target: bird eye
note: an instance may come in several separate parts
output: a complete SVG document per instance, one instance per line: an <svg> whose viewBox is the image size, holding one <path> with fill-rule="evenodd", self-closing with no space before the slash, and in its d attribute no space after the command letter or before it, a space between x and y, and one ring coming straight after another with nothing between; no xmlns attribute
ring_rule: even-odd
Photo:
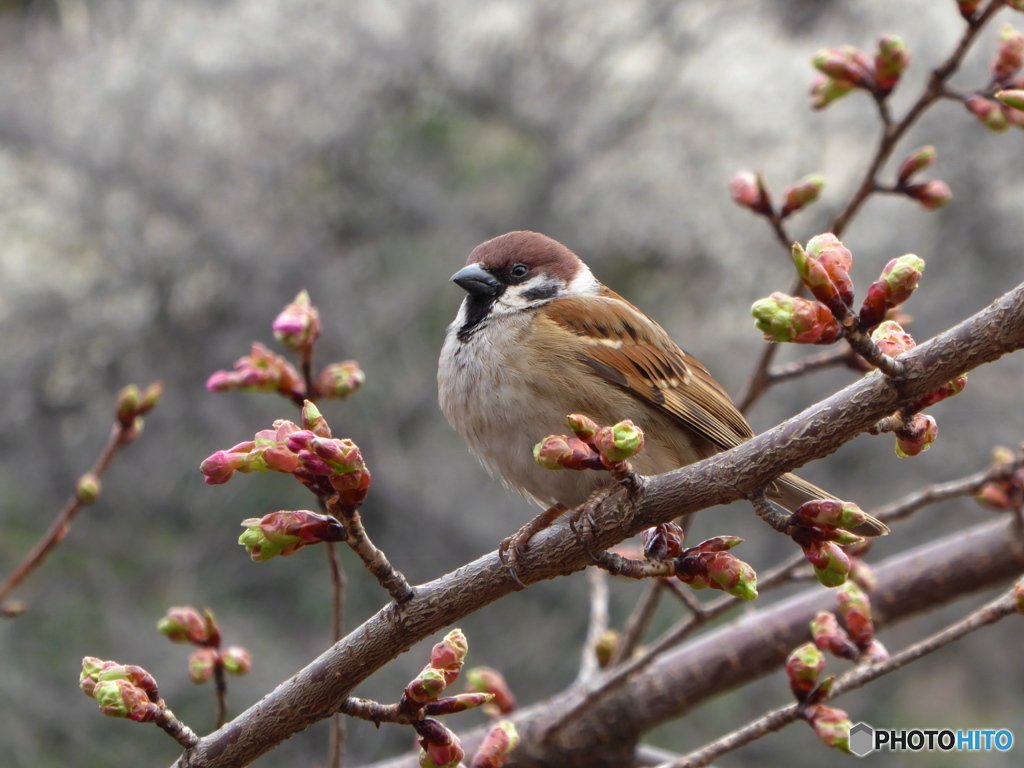
<svg viewBox="0 0 1024 768"><path fill-rule="evenodd" d="M514 277L523 277L529 272L529 268L524 264L520 263L513 266L511 270L511 275Z"/></svg>

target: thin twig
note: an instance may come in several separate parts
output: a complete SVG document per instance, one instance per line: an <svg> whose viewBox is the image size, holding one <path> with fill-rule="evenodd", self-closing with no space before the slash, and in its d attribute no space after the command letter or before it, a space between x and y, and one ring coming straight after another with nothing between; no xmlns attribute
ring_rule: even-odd
<svg viewBox="0 0 1024 768"><path fill-rule="evenodd" d="M190 749L199 741L199 737L186 725L177 719L173 712L168 708L164 707L159 717L153 722L170 736L185 749Z"/></svg>
<svg viewBox="0 0 1024 768"><path fill-rule="evenodd" d="M590 596L590 615L586 640L582 649L580 668L576 680L577 684L582 684L592 679L599 671L597 652L598 645L609 624L608 600L609 602L608 578L606 572L598 568L591 568L586 570L586 580Z"/></svg>
<svg viewBox="0 0 1024 768"><path fill-rule="evenodd" d="M618 646L609 663L609 667L613 667L619 664L623 659L630 658L639 646L648 629L656 611L665 582L658 578L648 582L636 608L630 616L623 630Z"/></svg>
<svg viewBox="0 0 1024 768"><path fill-rule="evenodd" d="M225 666L218 653L213 669L215 686L215 730L223 726L227 718L227 683Z"/></svg>
<svg viewBox="0 0 1024 768"><path fill-rule="evenodd" d="M346 541L350 547L361 559L366 567L399 605L412 598L413 591L404 576L391 565L382 551L372 543L361 522L358 506L349 504L342 504L335 496L326 500L328 511L344 524L348 535Z"/></svg>
<svg viewBox="0 0 1024 768"><path fill-rule="evenodd" d="M978 630L988 626L1018 611L1015 599L1015 590L1011 590L958 622L902 651L885 661L856 667L838 679L825 700L833 700L843 694L861 687L882 676L895 671ZM662 764L657 768L697 768L708 765L725 754L744 746L801 718L804 707L799 704L792 704L772 712L678 760Z"/></svg>
<svg viewBox="0 0 1024 768"><path fill-rule="evenodd" d="M770 369L768 373L768 385L771 386L781 382L801 377L809 373L833 367L848 365L854 353L848 346L836 351L826 351L816 355L810 356L786 365Z"/></svg>
<svg viewBox="0 0 1024 768"><path fill-rule="evenodd" d="M0 602L4 601L16 587L22 583L43 561L48 555L65 537L74 519L85 505L76 495L70 497L63 508L42 538L23 559L0 588ZM117 453L127 443L125 439L126 434L133 434L135 430L116 421L106 444L90 471L97 479L101 478ZM4 616L20 615L21 611L0 612Z"/></svg>
<svg viewBox="0 0 1024 768"><path fill-rule="evenodd" d="M339 556L335 542L326 542L332 588L332 613L331 617L332 635L332 643L338 642L344 635L344 613L346 578L345 572ZM331 718L329 745L328 768L344 768L344 747L347 735L345 718L338 714Z"/></svg>

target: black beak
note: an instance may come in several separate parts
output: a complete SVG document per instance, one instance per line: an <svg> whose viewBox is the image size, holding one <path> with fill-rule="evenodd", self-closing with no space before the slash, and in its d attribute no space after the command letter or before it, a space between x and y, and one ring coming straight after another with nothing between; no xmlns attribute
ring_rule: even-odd
<svg viewBox="0 0 1024 768"><path fill-rule="evenodd" d="M483 296L496 296L500 291L502 287L501 283L478 264L472 264L465 267L453 275L450 280L468 292L472 297Z"/></svg>

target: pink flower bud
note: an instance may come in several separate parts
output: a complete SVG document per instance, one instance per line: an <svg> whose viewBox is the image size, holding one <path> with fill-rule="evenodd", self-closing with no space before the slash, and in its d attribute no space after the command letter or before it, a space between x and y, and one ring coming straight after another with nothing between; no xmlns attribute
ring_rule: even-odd
<svg viewBox="0 0 1024 768"><path fill-rule="evenodd" d="M850 753L849 744L849 738L851 723L846 712L818 704L810 707L805 714L819 739L827 746L838 749L843 752Z"/></svg>
<svg viewBox="0 0 1024 768"><path fill-rule="evenodd" d="M855 87L869 87L872 83L872 77L869 68L865 66L866 58L863 53L848 45L841 48L830 47L819 50L812 58L812 63L816 69L836 81L844 81L851 84Z"/></svg>
<svg viewBox="0 0 1024 768"><path fill-rule="evenodd" d="M784 203L779 216L785 217L803 208L817 200L825 186L826 180L822 175L812 174L786 188L784 192Z"/></svg>
<svg viewBox="0 0 1024 768"><path fill-rule="evenodd" d="M759 215L772 215L772 210L770 197L763 177L750 171L741 171L732 176L729 183L730 197L735 204L748 209Z"/></svg>
<svg viewBox="0 0 1024 768"><path fill-rule="evenodd" d="M872 332L871 337L885 355L895 357L904 352L915 347L916 343L910 335L896 322L892 320L885 320Z"/></svg>
<svg viewBox="0 0 1024 768"><path fill-rule="evenodd" d="M299 351L312 345L320 335L322 328L318 310L311 303L307 290L302 290L291 304L287 305L273 322L272 327L275 338L286 348L293 351Z"/></svg>
<svg viewBox="0 0 1024 768"><path fill-rule="evenodd" d="M884 96L889 94L897 84L901 75L910 63L910 52L904 41L896 35L883 35L880 39L874 61L876 90L879 95Z"/></svg>
<svg viewBox="0 0 1024 768"><path fill-rule="evenodd" d="M189 656L188 663L188 672L190 681L195 684L203 684L213 677L216 666L219 661L219 650L207 647L198 649Z"/></svg>
<svg viewBox="0 0 1024 768"><path fill-rule="evenodd" d="M821 75L812 82L810 92L812 109L820 110L846 95L856 87L848 81L829 77L825 75Z"/></svg>
<svg viewBox="0 0 1024 768"><path fill-rule="evenodd" d="M317 390L326 398L345 400L357 391L365 381L365 375L356 361L349 360L332 364L324 368L317 380Z"/></svg>
<svg viewBox="0 0 1024 768"><path fill-rule="evenodd" d="M189 606L171 607L157 625L157 629L174 643L190 642L199 645L206 644L209 638L206 622L196 609Z"/></svg>
<svg viewBox="0 0 1024 768"><path fill-rule="evenodd" d="M591 419L585 415L577 414L571 414L567 416L567 422L570 429L574 434L578 438L585 441L593 440L598 430L598 425Z"/></svg>
<svg viewBox="0 0 1024 768"><path fill-rule="evenodd" d="M493 698L493 694L473 693L459 694L455 696L442 698L427 702L423 707L424 714L433 717L460 713L475 708L487 705Z"/></svg>
<svg viewBox="0 0 1024 768"><path fill-rule="evenodd" d="M896 453L901 458L913 457L929 449L937 437L937 424L934 418L929 415L919 413L914 416L912 420L895 432L896 438Z"/></svg>
<svg viewBox="0 0 1024 768"><path fill-rule="evenodd" d="M865 649L873 639L874 631L870 603L867 595L854 583L848 581L835 591L835 595L841 616L850 636L860 649Z"/></svg>
<svg viewBox="0 0 1024 768"><path fill-rule="evenodd" d="M414 723L414 727L420 736L419 743L422 750L420 758L420 763L423 768L456 768L465 756L461 742L455 734L437 721L429 718Z"/></svg>
<svg viewBox="0 0 1024 768"><path fill-rule="evenodd" d="M865 522L867 516L857 505L850 502L820 499L807 502L802 505L796 510L795 515L809 522L818 523L844 528L853 528Z"/></svg>
<svg viewBox="0 0 1024 768"><path fill-rule="evenodd" d="M461 669L468 652L468 640L463 632L459 629L452 629L442 641L434 646L431 652L430 661L431 666L453 674L446 682L451 683Z"/></svg>
<svg viewBox="0 0 1024 768"><path fill-rule="evenodd" d="M516 700L501 672L488 667L475 667L466 673L467 688L475 692L495 694L491 704L502 714L508 714L516 710Z"/></svg>
<svg viewBox="0 0 1024 768"><path fill-rule="evenodd" d="M791 689L798 701L804 701L809 693L816 687L818 679L825 665L825 658L813 643L807 643L797 648L788 656L785 667Z"/></svg>
<svg viewBox="0 0 1024 768"><path fill-rule="evenodd" d="M1024 63L1024 34L1014 29L1011 24L1004 24L1000 31L996 57L991 66L993 74L993 78L996 82L1003 83L1009 81L1021 68Z"/></svg>
<svg viewBox="0 0 1024 768"><path fill-rule="evenodd" d="M945 182L938 180L932 180L926 182L908 185L905 190L908 196L917 201L927 210L937 210L944 207L951 201L953 196L949 187Z"/></svg>
<svg viewBox="0 0 1024 768"><path fill-rule="evenodd" d="M994 132L1002 132L1009 128L1008 122L998 102L981 95L971 95L964 100L964 104L968 111L975 116L984 127Z"/></svg>
<svg viewBox="0 0 1024 768"><path fill-rule="evenodd" d="M250 652L246 649L240 646L231 646L222 651L221 657L225 670L229 673L235 675L243 675L251 671L252 665L252 660Z"/></svg>
<svg viewBox="0 0 1024 768"><path fill-rule="evenodd" d="M755 320L755 326L763 333L765 340L769 341L811 344L830 344L842 337L842 330L831 311L821 302L786 295L780 292L775 292L769 297L755 302L751 308L751 313Z"/></svg>
<svg viewBox="0 0 1024 768"><path fill-rule="evenodd" d="M835 617L831 612L820 611L811 623L811 629L815 644L821 651L827 651L840 658L851 660L856 660L860 654L859 650L845 630L840 627Z"/></svg>
<svg viewBox="0 0 1024 768"><path fill-rule="evenodd" d="M502 721L495 724L486 735L473 759L470 768L502 768L507 762L511 754L520 741L520 737L514 724L510 721Z"/></svg>
<svg viewBox="0 0 1024 768"><path fill-rule="evenodd" d="M104 715L112 717L125 718L138 722L148 722L156 719L161 713L161 708L150 700L144 691L137 686L125 680L110 680L97 683L93 692L93 696Z"/></svg>
<svg viewBox="0 0 1024 768"><path fill-rule="evenodd" d="M756 588L757 580L756 573L751 566L727 553L721 552L706 556L708 575L715 584L728 594L749 601L756 599L758 593Z"/></svg>
<svg viewBox="0 0 1024 768"><path fill-rule="evenodd" d="M445 690L447 684L443 670L427 667L406 686L404 694L409 700L417 704L422 704L435 699Z"/></svg>
<svg viewBox="0 0 1024 768"><path fill-rule="evenodd" d="M815 541L808 544L804 548L805 557L812 565L819 582L826 587L835 587L844 584L850 571L850 560L835 541Z"/></svg>
<svg viewBox="0 0 1024 768"><path fill-rule="evenodd" d="M559 470L564 468L563 463L572 457L573 452L565 436L552 435L535 445L533 452L535 461L541 466L550 470Z"/></svg>
<svg viewBox="0 0 1024 768"><path fill-rule="evenodd" d="M926 145L915 150L904 159L901 164L897 173L897 182L900 186L907 184L912 177L931 166L936 158L936 152L934 146Z"/></svg>

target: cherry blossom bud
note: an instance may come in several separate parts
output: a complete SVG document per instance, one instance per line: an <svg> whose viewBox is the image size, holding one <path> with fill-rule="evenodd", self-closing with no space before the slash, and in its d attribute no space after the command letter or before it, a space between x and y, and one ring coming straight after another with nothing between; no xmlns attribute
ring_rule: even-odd
<svg viewBox="0 0 1024 768"><path fill-rule="evenodd" d="M852 255L832 233L826 233L817 236L808 241L806 250L798 243L793 244L792 257L798 273L805 285L817 299L836 312L842 311L842 305L851 306L853 299L853 286L849 274L852 263Z"/></svg>
<svg viewBox="0 0 1024 768"><path fill-rule="evenodd" d="M135 665L123 665L113 661L104 661L97 658L88 656L83 658L79 685L81 689L87 696L95 697L95 688L100 683L118 680L127 682L137 687L152 701L159 701L159 694L155 679L144 669Z"/></svg>
<svg viewBox="0 0 1024 768"><path fill-rule="evenodd" d="M748 209L759 215L772 215L772 209L769 192L762 176L749 171L741 171L732 176L729 183L730 197L735 204Z"/></svg>
<svg viewBox="0 0 1024 768"><path fill-rule="evenodd" d="M365 375L356 361L348 360L325 367L316 381L317 390L326 398L345 400L357 391L365 381Z"/></svg>
<svg viewBox="0 0 1024 768"><path fill-rule="evenodd" d="M804 548L804 553L806 558L812 565L819 582L826 587L835 587L844 584L850 571L850 560L835 541L817 541L808 543Z"/></svg>
<svg viewBox="0 0 1024 768"><path fill-rule="evenodd" d="M125 718L138 722L149 722L155 720L162 712L161 708L156 704L150 701L145 692L137 686L125 680L110 680L97 683L93 692L93 696L104 715L112 717Z"/></svg>
<svg viewBox="0 0 1024 768"><path fill-rule="evenodd" d="M494 698L492 694L474 693L460 694L455 696L442 698L427 702L423 707L424 714L433 717L460 713L478 707L486 705Z"/></svg>
<svg viewBox="0 0 1024 768"><path fill-rule="evenodd" d="M812 174L786 188L783 193L784 201L780 216L785 217L803 208L817 200L825 186L826 181L824 177L818 174Z"/></svg>
<svg viewBox="0 0 1024 768"><path fill-rule="evenodd" d="M811 691L816 687L818 679L825 665L825 658L813 643L807 643L793 650L787 658L785 667L791 690L798 701L803 702Z"/></svg>
<svg viewBox="0 0 1024 768"><path fill-rule="evenodd" d="M210 376L206 384L207 390L213 392L224 392L234 390L246 392L262 392L279 393L289 397L295 393L304 391L304 383L295 368L282 357L273 353L262 344L254 342L249 356L241 358L235 362L233 372L219 371Z"/></svg>
<svg viewBox="0 0 1024 768"><path fill-rule="evenodd" d="M75 494L78 501L83 505L88 505L95 504L99 499L101 491L101 483L99 478L93 473L85 473L77 480Z"/></svg>
<svg viewBox="0 0 1024 768"><path fill-rule="evenodd" d="M910 63L910 52L904 41L896 35L887 34L882 36L879 40L878 48L874 59L876 92L882 96L888 95L897 84L901 75Z"/></svg>
<svg viewBox="0 0 1024 768"><path fill-rule="evenodd" d="M870 602L867 595L854 583L848 581L835 591L835 595L841 616L849 635L860 649L865 649L870 643L874 635L874 629L871 614Z"/></svg>
<svg viewBox="0 0 1024 768"><path fill-rule="evenodd" d="M419 675L410 682L405 689L404 695L411 701L417 704L422 704L435 699L445 690L447 684L443 670L427 667L419 673Z"/></svg>
<svg viewBox="0 0 1024 768"><path fill-rule="evenodd" d="M167 613L157 624L158 631L165 635L171 642L178 643L190 642L199 645L206 644L209 639L207 623L197 610L189 606L170 608Z"/></svg>
<svg viewBox="0 0 1024 768"><path fill-rule="evenodd" d="M819 739L828 746L838 749L843 752L850 753L849 744L849 738L851 723L845 711L817 704L810 708L805 715L808 719Z"/></svg>
<svg viewBox="0 0 1024 768"><path fill-rule="evenodd" d="M620 636L618 632L614 630L608 629L601 633L594 648L594 652L599 668L606 668L617 651L620 644Z"/></svg>
<svg viewBox="0 0 1024 768"><path fill-rule="evenodd" d="M861 657L865 662L872 663L882 662L889 659L890 655L885 647L876 639L872 639L871 641L863 651Z"/></svg>
<svg viewBox="0 0 1024 768"><path fill-rule="evenodd" d="M573 451L569 444L567 439L563 436L552 435L535 445L533 453L535 461L541 466L550 470L560 470L564 468L563 463L572 457Z"/></svg>
<svg viewBox="0 0 1024 768"><path fill-rule="evenodd" d="M851 660L856 660L860 654L859 649L845 630L840 627L835 616L831 612L820 611L811 623L811 629L815 644L821 651L827 651L840 658Z"/></svg>
<svg viewBox="0 0 1024 768"><path fill-rule="evenodd" d="M915 150L906 157L902 162L897 173L897 183L901 186L907 184L912 177L931 166L934 162L936 158L936 151L934 147L930 145L926 145Z"/></svg>
<svg viewBox="0 0 1024 768"><path fill-rule="evenodd" d="M873 568L866 563L861 558L851 554L848 548L844 548L851 562L851 570L849 576L851 580L865 591L870 592L875 588L877 580Z"/></svg>
<svg viewBox="0 0 1024 768"><path fill-rule="evenodd" d="M846 95L855 88L854 84L844 80L832 78L822 74L812 82L810 92L812 109L820 110Z"/></svg>
<svg viewBox="0 0 1024 768"><path fill-rule="evenodd" d="M1001 83L1009 81L1021 68L1024 63L1024 34L1014 29L1012 25L1006 23L1000 31L996 57L991 66L994 80Z"/></svg>
<svg viewBox="0 0 1024 768"><path fill-rule="evenodd" d="M727 553L715 553L706 558L708 575L717 586L728 594L749 601L755 600L758 594L756 589L757 579L756 573L751 566Z"/></svg>
<svg viewBox="0 0 1024 768"><path fill-rule="evenodd" d="M252 667L252 662L251 653L243 647L239 646L231 646L221 651L221 659L225 669L229 673L235 675L243 675L248 673Z"/></svg>
<svg viewBox="0 0 1024 768"><path fill-rule="evenodd" d="M164 389L164 384L159 381L151 384L142 391L139 396L138 407L138 415L145 415L154 409L161 399Z"/></svg>
<svg viewBox="0 0 1024 768"><path fill-rule="evenodd" d="M286 306L273 322L272 327L275 338L285 347L292 351L299 351L312 345L320 335L322 330L321 322L317 308L312 305L307 290L302 290L296 297L292 303Z"/></svg>
<svg viewBox="0 0 1024 768"><path fill-rule="evenodd" d="M1015 88L998 91L995 96L1003 105L1018 111L1024 110L1024 89Z"/></svg>
<svg viewBox="0 0 1024 768"><path fill-rule="evenodd" d="M885 355L895 357L904 352L915 347L916 343L910 335L896 322L892 320L885 320L872 332L871 337Z"/></svg>
<svg viewBox="0 0 1024 768"><path fill-rule="evenodd" d="M672 521L644 530L641 534L641 539L644 549L644 556L649 560L663 561L678 556L683 550L684 532L682 527Z"/></svg>
<svg viewBox="0 0 1024 768"><path fill-rule="evenodd" d="M864 54L856 49L849 46L845 46L841 48L832 47L821 49L812 58L812 63L816 69L836 81L845 81L856 87L867 87L871 85L872 79Z"/></svg>
<svg viewBox="0 0 1024 768"><path fill-rule="evenodd" d="M315 404L309 400L304 400L301 412L301 418L302 430L308 430L318 437L331 438L331 431L327 422ZM294 434L294 432L300 430L289 430L289 434ZM277 435L275 432L274 442L277 442Z"/></svg>
<svg viewBox="0 0 1024 768"><path fill-rule="evenodd" d="M277 556L289 556L304 546L323 541L336 542L345 540L346 534L343 525L334 517L305 510L287 511L283 510L257 518L246 519L242 523L245 530L237 540L249 553L253 561L262 562Z"/></svg>
<svg viewBox="0 0 1024 768"><path fill-rule="evenodd" d="M937 424L934 418L929 415L919 413L914 415L913 419L895 432L896 438L896 453L900 458L904 458L916 456L923 452L928 450L937 438Z"/></svg>
<svg viewBox="0 0 1024 768"><path fill-rule="evenodd" d="M117 398L116 407L116 413L119 423L124 427L130 427L139 414L139 408L141 396L139 388L133 384L129 384L120 391Z"/></svg>
<svg viewBox="0 0 1024 768"><path fill-rule="evenodd" d="M627 460L641 451L644 444L644 432L630 420L624 420L610 427L603 427L599 428L593 440L594 446L610 464L615 464Z"/></svg>
<svg viewBox="0 0 1024 768"><path fill-rule="evenodd" d="M457 676L462 667L468 652L468 641L461 629L452 629L442 641L433 647L430 658L430 666L441 670L445 673L446 683L450 684Z"/></svg>
<svg viewBox="0 0 1024 768"><path fill-rule="evenodd" d="M842 337L842 329L832 312L823 303L798 297L792 297L780 292L775 292L769 297L755 302L751 308L751 313L755 320L755 325L763 334L766 341L789 342L808 344L830 344Z"/></svg>
<svg viewBox="0 0 1024 768"><path fill-rule="evenodd" d="M965 98L964 105L979 121L986 128L994 132L1002 132L1009 128L1008 122L998 102L980 95L973 95Z"/></svg>
<svg viewBox="0 0 1024 768"><path fill-rule="evenodd" d="M865 522L867 516L855 503L833 500L820 499L806 502L797 509L794 514L798 517L809 522L818 523L844 528L853 528Z"/></svg>
<svg viewBox="0 0 1024 768"><path fill-rule="evenodd" d="M502 768L507 762L512 752L519 743L520 737L513 722L507 720L496 723L486 735L471 763L469 768Z"/></svg>
<svg viewBox="0 0 1024 768"><path fill-rule="evenodd" d="M219 651L215 648L206 647L195 650L188 658L188 674L191 682L198 685L206 682L212 678L220 657Z"/></svg>
<svg viewBox="0 0 1024 768"><path fill-rule="evenodd" d="M567 422L570 429L578 439L589 441L593 440L597 433L598 429L598 425L591 419L585 415L577 414L571 414L567 416Z"/></svg>
<svg viewBox="0 0 1024 768"><path fill-rule="evenodd" d="M508 714L516 710L516 700L501 672L490 667L476 667L467 671L465 678L468 688L474 692L494 694L494 698L488 706L493 707L501 714Z"/></svg>
<svg viewBox="0 0 1024 768"><path fill-rule="evenodd" d="M428 718L412 724L420 736L419 743L421 748L420 759L420 768L456 768L464 757L464 753L461 742L453 732L435 720Z"/></svg>
<svg viewBox="0 0 1024 768"><path fill-rule="evenodd" d="M958 0L958 7L960 12L964 19L970 21L981 4L982 0Z"/></svg>
<svg viewBox="0 0 1024 768"><path fill-rule="evenodd" d="M927 210L937 210L944 207L951 201L953 196L949 186L944 182L937 179L925 182L909 185L904 190L908 196L920 203Z"/></svg>
<svg viewBox="0 0 1024 768"><path fill-rule="evenodd" d="M889 261L878 279L870 286L859 313L860 322L866 328L873 328L883 321L889 311L909 299L919 283L925 265L923 260L911 253Z"/></svg>

